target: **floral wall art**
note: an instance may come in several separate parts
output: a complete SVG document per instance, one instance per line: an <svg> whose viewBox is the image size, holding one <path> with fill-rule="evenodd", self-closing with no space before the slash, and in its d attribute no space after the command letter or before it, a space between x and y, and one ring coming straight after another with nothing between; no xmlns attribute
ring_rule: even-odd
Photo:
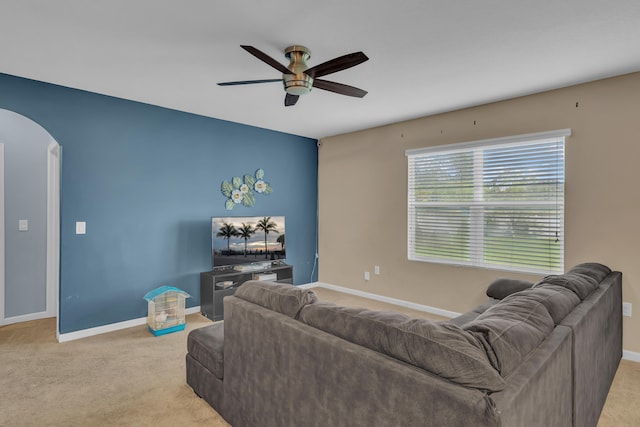
<svg viewBox="0 0 640 427"><path fill-rule="evenodd" d="M241 204L247 207L252 207L255 203L255 194L269 195L273 190L269 183L264 180L265 173L263 169L258 169L254 175L244 175L243 178L238 177L234 177L229 181L223 181L221 185L221 192L227 199L225 203L226 210L231 210L237 205Z"/></svg>

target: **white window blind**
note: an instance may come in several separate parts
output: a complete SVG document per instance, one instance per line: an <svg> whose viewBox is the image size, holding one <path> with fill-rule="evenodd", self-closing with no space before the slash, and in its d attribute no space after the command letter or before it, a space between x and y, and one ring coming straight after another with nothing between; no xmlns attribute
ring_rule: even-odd
<svg viewBox="0 0 640 427"><path fill-rule="evenodd" d="M408 256L410 260L456 264L537 273L563 272L564 264L564 138L572 133L569 128L562 130L407 151L408 163Z"/></svg>

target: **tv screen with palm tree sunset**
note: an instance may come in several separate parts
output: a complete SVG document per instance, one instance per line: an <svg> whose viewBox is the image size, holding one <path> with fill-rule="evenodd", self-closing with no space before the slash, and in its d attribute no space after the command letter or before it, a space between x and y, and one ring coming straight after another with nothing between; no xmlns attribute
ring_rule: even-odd
<svg viewBox="0 0 640 427"><path fill-rule="evenodd" d="M281 260L286 259L285 228L285 216L256 216L254 217L211 217L212 246L212 263L213 267L242 264L264 261Z"/></svg>

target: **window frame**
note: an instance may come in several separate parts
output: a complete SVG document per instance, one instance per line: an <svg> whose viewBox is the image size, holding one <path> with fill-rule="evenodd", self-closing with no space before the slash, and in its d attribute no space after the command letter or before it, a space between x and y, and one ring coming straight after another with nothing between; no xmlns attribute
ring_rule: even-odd
<svg viewBox="0 0 640 427"><path fill-rule="evenodd" d="M405 154L408 160L407 179L407 256L410 261L428 262L516 272L548 274L562 272L564 268L564 187L566 164L564 153L567 137L571 136L571 128L550 131L510 136L406 150ZM520 206L534 207L536 204L550 206L560 209L559 216L556 220L559 228L559 265L558 269L518 265L488 263L484 255L485 240L484 225L484 213L487 208L499 206L500 202L485 200L483 196L483 173L476 173L478 167L485 171L480 158L484 155L483 151L503 147L515 147L554 141L562 144L562 183L561 198L556 198L555 202L524 201L520 200L505 202L504 205L509 207ZM445 155L455 153L473 153L474 196L472 201L454 202L417 202L413 183L416 178L413 160L430 156ZM458 206L469 209L469 260L440 258L433 256L420 255L416 253L416 207L437 206L449 207ZM479 209L483 214L477 214Z"/></svg>

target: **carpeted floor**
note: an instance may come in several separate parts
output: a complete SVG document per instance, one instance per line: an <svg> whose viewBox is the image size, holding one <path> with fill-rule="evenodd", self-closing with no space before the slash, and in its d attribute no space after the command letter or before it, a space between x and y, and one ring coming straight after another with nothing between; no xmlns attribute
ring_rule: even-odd
<svg viewBox="0 0 640 427"><path fill-rule="evenodd" d="M187 316L187 331L155 337L149 333L145 325L64 343L57 343L55 339L55 318L0 327L0 426L14 427L25 426L187 426L195 425L229 426L213 409L195 395L185 382L185 369L186 339L188 330L210 324L209 320L198 314Z"/></svg>
<svg viewBox="0 0 640 427"><path fill-rule="evenodd" d="M65 343L57 343L55 339L55 319L47 319L0 327L0 426L18 427L23 426L185 426L206 425L214 427L228 427L227 423L185 384L185 369L186 337L190 330L210 324L209 320L198 314L187 316L187 330L155 338L142 326ZM640 364L622 360L598 427L640 426ZM393 309L412 315L438 320L442 318L430 314L357 297L322 288L315 288L319 298L345 305L353 305L376 309Z"/></svg>

